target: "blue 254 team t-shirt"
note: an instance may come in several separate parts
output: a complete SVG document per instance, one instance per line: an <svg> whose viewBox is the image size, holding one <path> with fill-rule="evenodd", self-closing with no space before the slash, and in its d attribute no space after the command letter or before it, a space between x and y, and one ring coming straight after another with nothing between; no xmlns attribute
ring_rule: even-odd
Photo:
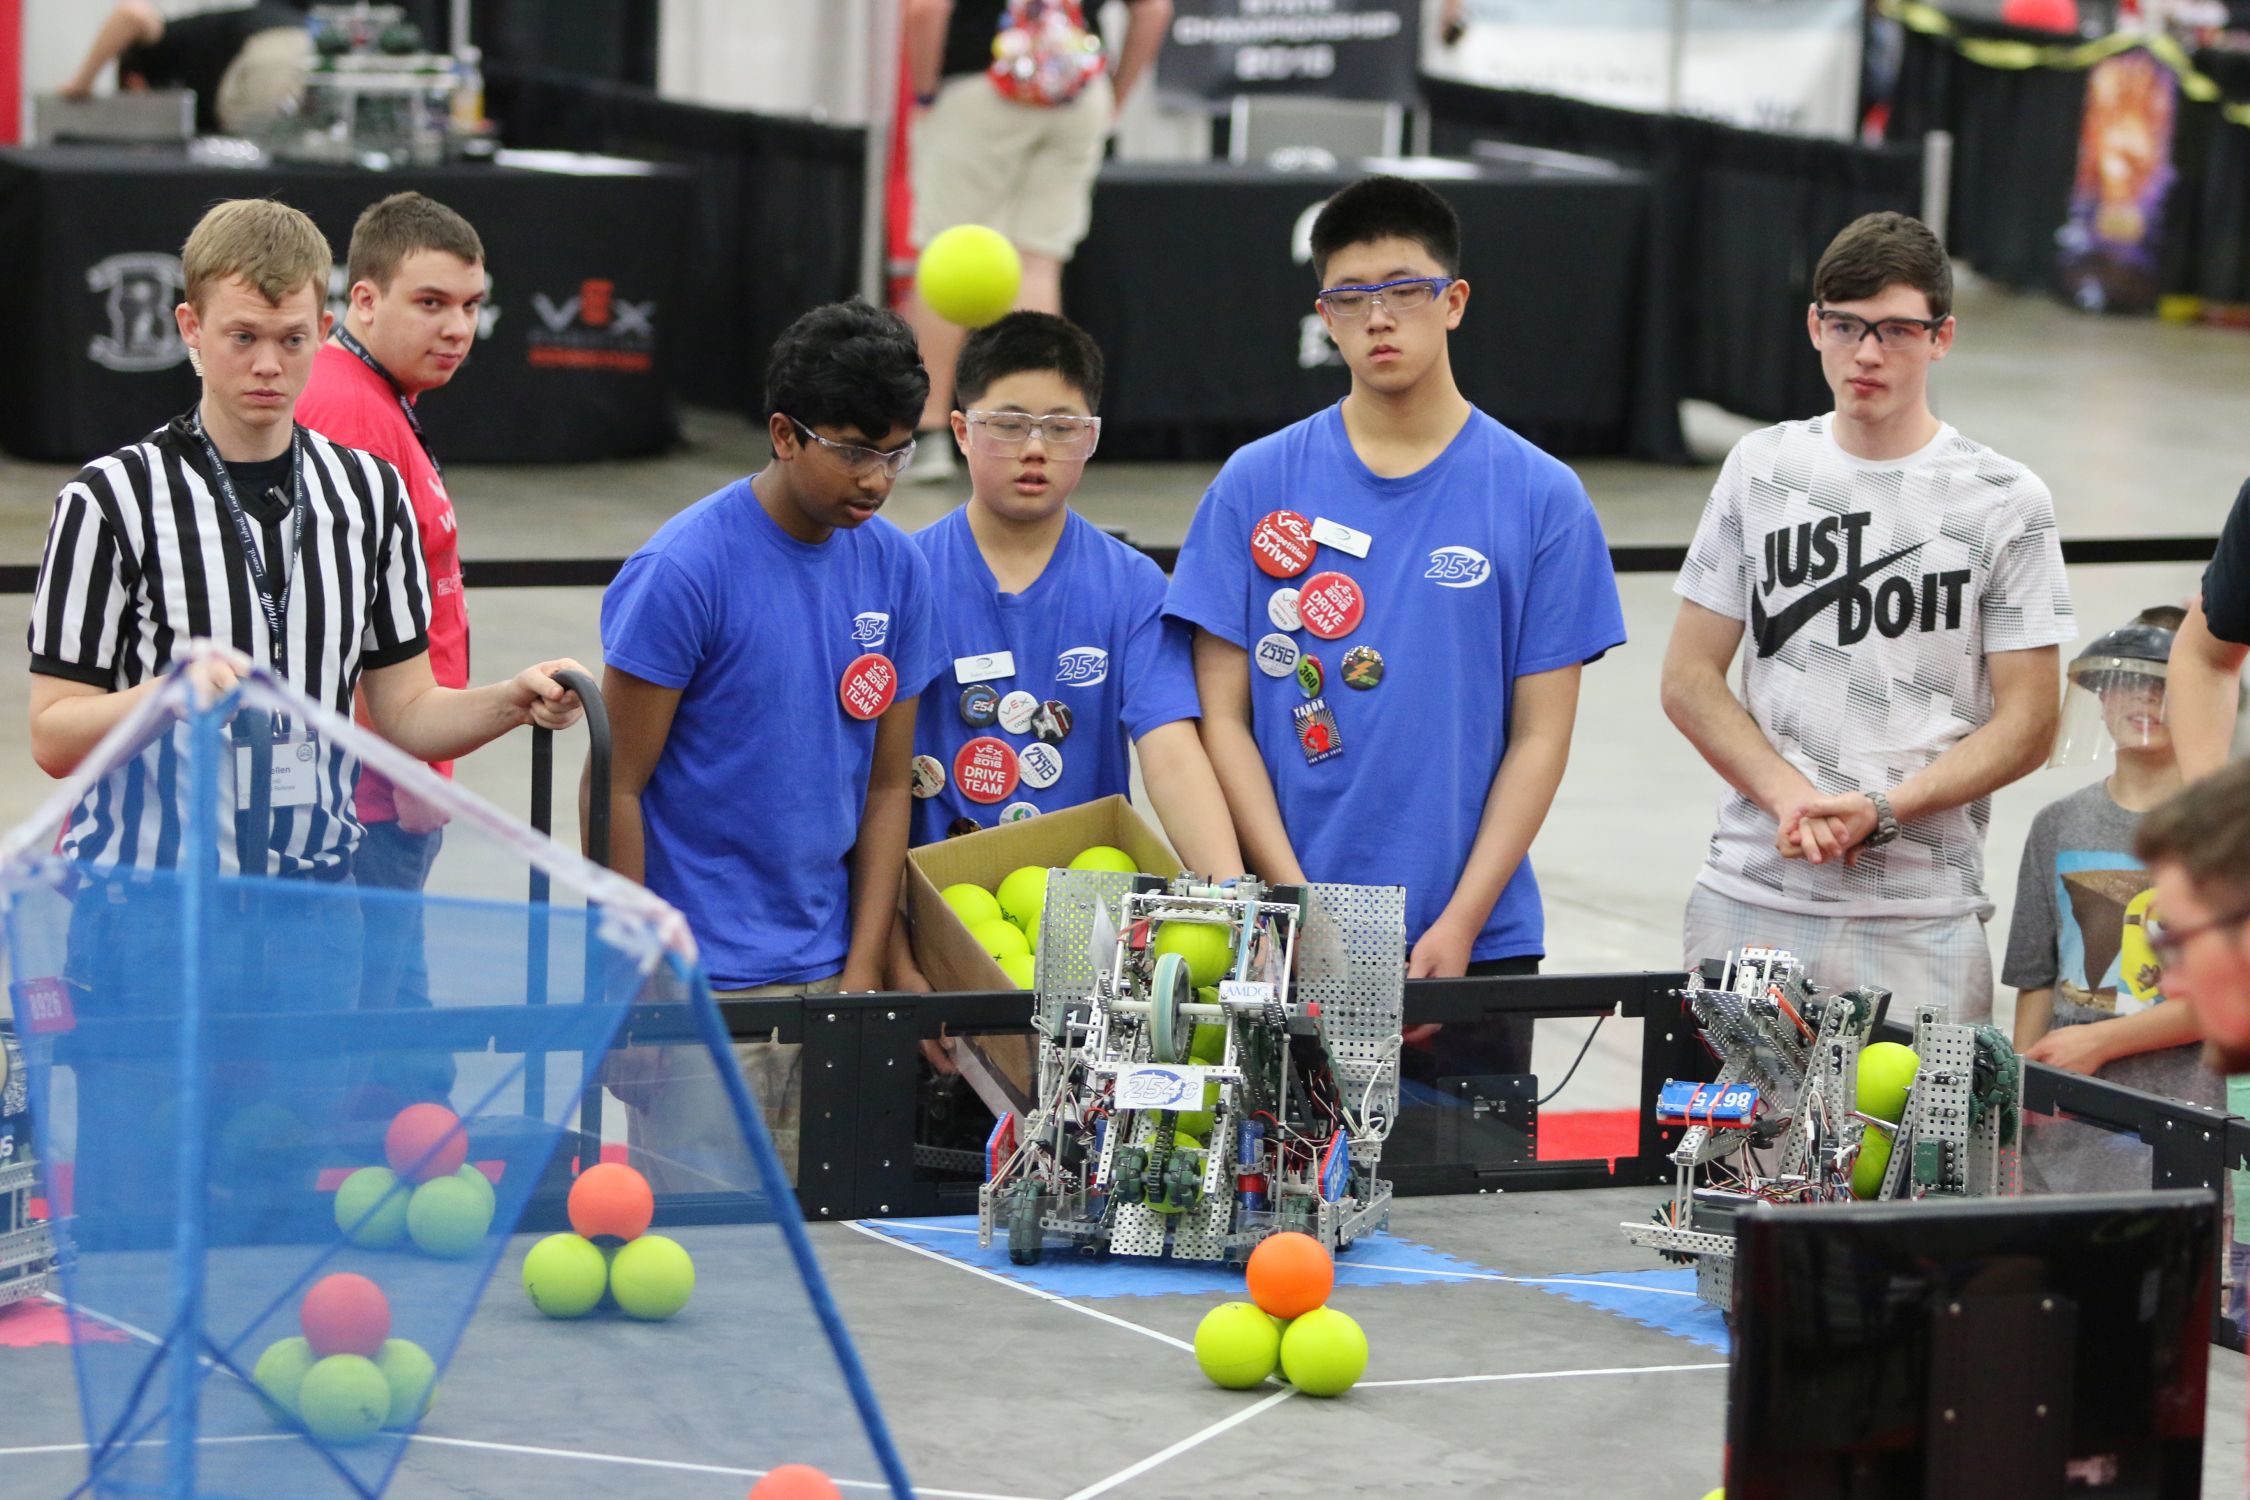
<svg viewBox="0 0 2250 1500"><path fill-rule="evenodd" d="M687 916L716 989L808 981L839 972L850 942L849 854L857 840L871 771L877 722L846 711L846 675L861 712L919 696L944 665L925 562L906 535L880 517L811 545L786 535L767 515L745 478L681 511L629 560L603 598L603 643L607 665L682 693L665 747L643 795L646 885ZM887 660L892 677L868 660Z"/></svg>
<svg viewBox="0 0 2250 1500"><path fill-rule="evenodd" d="M1155 562L1072 513L1041 576L1019 594L1004 594L980 551L963 506L912 537L930 563L937 618L948 665L923 700L915 728L918 771L913 840L917 845L945 837L960 823L982 827L1130 791L1128 740L1199 714L1188 626L1164 618L1165 580ZM964 787L958 763L965 748L980 739L978 768Z"/></svg>
<svg viewBox="0 0 2250 1500"><path fill-rule="evenodd" d="M1594 660L1626 639L1606 542L1582 485L1567 467L1477 410L1445 450L1417 473L1397 479L1374 475L1353 450L1338 406L1238 450L1210 487L1190 527L1168 595L1167 612L1249 652L1254 729L1293 849L1310 880L1406 887L1410 944L1439 916L1464 870L1507 739L1516 679ZM1543 914L1528 859L1508 883L1471 951L1475 960L1543 954Z"/></svg>

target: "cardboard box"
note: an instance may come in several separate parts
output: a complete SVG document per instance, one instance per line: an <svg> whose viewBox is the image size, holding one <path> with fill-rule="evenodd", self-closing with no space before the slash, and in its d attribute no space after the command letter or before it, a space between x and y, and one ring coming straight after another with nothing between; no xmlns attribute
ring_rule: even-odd
<svg viewBox="0 0 2250 1500"><path fill-rule="evenodd" d="M1015 986L939 895L943 887L964 882L992 890L1011 872L1025 865L1059 869L1087 847L1105 844L1124 850L1145 872L1170 878L1182 869L1166 841L1139 816L1124 796L1113 797L909 850L905 881L908 934L914 959L937 993L970 993L1008 990ZM987 1037L981 1041L982 1051L1021 1097L1031 1093L1035 1065L1029 1037Z"/></svg>

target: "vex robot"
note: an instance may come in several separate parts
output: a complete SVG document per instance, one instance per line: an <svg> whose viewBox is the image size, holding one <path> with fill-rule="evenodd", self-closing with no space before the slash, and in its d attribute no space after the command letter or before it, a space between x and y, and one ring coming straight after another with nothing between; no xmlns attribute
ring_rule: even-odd
<svg viewBox="0 0 2250 1500"><path fill-rule="evenodd" d="M30 1206L37 1183L37 1165L33 1154L26 1079L16 1038L0 1025L0 1308L44 1292L53 1269L54 1247L48 1224L31 1217Z"/></svg>
<svg viewBox="0 0 2250 1500"><path fill-rule="evenodd" d="M2007 1039L1993 1027L1947 1023L1939 1006L1917 1007L1910 1054L1896 1044L1868 1042L1891 997L1877 986L1821 995L1790 952L1745 946L1728 960L1706 960L1679 994L1720 1067L1713 1082L1667 1081L1655 1106L1659 1123L1684 1128L1670 1159L1677 1168L1673 1196L1649 1222L1622 1225L1629 1240L1696 1267L1698 1296L1731 1312L1735 1215L1750 1204L2009 1195L2017 1193L2023 1068Z"/></svg>
<svg viewBox="0 0 2250 1500"><path fill-rule="evenodd" d="M979 1194L981 1243L1005 1236L1013 1261L1034 1264L1048 1246L1197 1261L1241 1260L1267 1233L1299 1229L1337 1251L1387 1222L1392 1187L1378 1176L1381 1147L1398 1109L1404 953L1403 892L1395 888L1318 885L1270 888L1248 880L1224 886L1102 872L1052 872L1039 943L1038 1085L1029 1111L1001 1119L988 1148L988 1179Z"/></svg>

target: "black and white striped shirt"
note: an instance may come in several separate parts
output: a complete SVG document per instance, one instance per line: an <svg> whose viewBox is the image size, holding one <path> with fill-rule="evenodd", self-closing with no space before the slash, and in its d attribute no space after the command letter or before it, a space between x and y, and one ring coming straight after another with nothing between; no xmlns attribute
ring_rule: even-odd
<svg viewBox="0 0 2250 1500"><path fill-rule="evenodd" d="M120 692L164 674L186 641L207 637L272 663L271 629L245 558L240 534L212 480L206 449L188 416L82 469L58 495L40 571L29 632L31 671ZM298 426L309 511L285 614L287 679L307 696L348 717L361 671L407 661L427 650L428 585L413 514L399 472L387 462ZM63 841L66 856L99 867L170 868L178 862L186 777L176 773L173 735L132 774L107 777L77 811ZM311 805L273 809L268 873L317 876L342 873L362 831L351 810L356 761L340 746L323 743L321 773ZM285 478L278 496L235 486L257 537L261 560L277 588L288 569L294 523Z"/></svg>

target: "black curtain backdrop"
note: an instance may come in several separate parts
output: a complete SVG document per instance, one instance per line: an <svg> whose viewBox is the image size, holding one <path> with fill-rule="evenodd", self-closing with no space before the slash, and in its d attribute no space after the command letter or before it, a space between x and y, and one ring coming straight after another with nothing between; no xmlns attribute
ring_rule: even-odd
<svg viewBox="0 0 2250 1500"><path fill-rule="evenodd" d="M773 339L804 310L856 293L862 216L863 131L672 102L643 87L595 81L551 70L498 65L487 71L488 108L511 146L596 152L682 164L699 173L680 307L695 310L675 323L680 396L699 405L747 411L762 402L764 364Z"/></svg>
<svg viewBox="0 0 2250 1500"><path fill-rule="evenodd" d="M1955 140L1948 229L1949 248L1984 275L2013 287L2060 292L2056 234L2069 217L2086 81L2084 69L2041 67L2015 69L1984 67L1964 57L1950 39L1909 31L1891 127L1895 139L1918 140L1930 130L1948 130ZM2250 129L2224 120L2219 103L2195 103L2182 94L2177 101L2173 162L2177 177L2164 212L2160 288L2228 302L2250 302ZM2194 59L2197 69L2218 84L2225 101L2250 100L2250 58L2203 53ZM1959 36L2054 45L2054 36L1995 25L1956 21Z"/></svg>
<svg viewBox="0 0 2250 1500"><path fill-rule="evenodd" d="M545 69L593 80L634 84L650 88L656 86L659 0L476 0L471 30L488 66ZM426 9L444 9L442 0L419 0ZM447 34L442 28L430 34L441 39Z"/></svg>
<svg viewBox="0 0 2250 1500"><path fill-rule="evenodd" d="M1825 410L1831 400L1803 327L1812 271L1821 251L1838 230L1860 214L1885 209L1913 212L1920 206L1920 146L1876 148L1763 133L1706 121L1606 107L1548 95L1482 88L1424 76L1422 86L1433 117L1433 147L1441 155L1473 155L1479 139L1603 156L1646 171L1654 181L1651 267L1661 285L1646 297L1647 307L1672 310L1644 329L1643 357L1650 367L1676 369L1678 393L1754 419L1773 422ZM1668 383L1648 382L1652 395Z"/></svg>

